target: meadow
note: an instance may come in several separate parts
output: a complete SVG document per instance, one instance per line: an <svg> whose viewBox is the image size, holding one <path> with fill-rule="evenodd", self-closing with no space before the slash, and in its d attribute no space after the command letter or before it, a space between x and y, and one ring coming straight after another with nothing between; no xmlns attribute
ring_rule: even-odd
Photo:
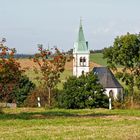
<svg viewBox="0 0 140 140"><path fill-rule="evenodd" d="M98 64L102 66L107 66L107 60L103 58L103 54L101 53L92 53L94 54L90 54L90 61Z"/></svg>
<svg viewBox="0 0 140 140"><path fill-rule="evenodd" d="M92 139L99 140L140 140L140 110L119 110L97 109L92 109L76 110L54 109L49 110L42 108L18 108L16 109L3 109L3 113L0 116L0 140L13 140L17 139L22 140L94 140Z"/></svg>

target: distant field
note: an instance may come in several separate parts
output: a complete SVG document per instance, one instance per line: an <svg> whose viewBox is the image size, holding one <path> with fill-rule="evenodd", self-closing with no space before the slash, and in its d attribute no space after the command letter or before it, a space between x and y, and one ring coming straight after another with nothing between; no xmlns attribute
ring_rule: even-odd
<svg viewBox="0 0 140 140"><path fill-rule="evenodd" d="M105 59L103 59L103 54L101 53L93 53L95 54L90 54L90 61L101 65L103 66L107 66L107 60Z"/></svg>
<svg viewBox="0 0 140 140"><path fill-rule="evenodd" d="M37 75L36 75L34 71L34 67L39 68L37 64L36 64L30 59L20 59L18 60L20 63L22 68L25 68L26 70L25 74L29 77L31 81L33 81L38 87L39 83L36 79L35 79ZM60 89L62 89L62 86L63 84L69 76L72 76L73 62L71 61L72 62L67 62L65 66L65 70L61 75L61 83L60 83L56 86ZM90 70L94 69L92 68L96 66L100 66L100 65L91 61L90 64Z"/></svg>
<svg viewBox="0 0 140 140"><path fill-rule="evenodd" d="M42 108L18 108L16 109L4 109L4 113L0 115L0 139L3 140L140 140L140 110L118 110L96 109L73 110L57 109L46 110Z"/></svg>

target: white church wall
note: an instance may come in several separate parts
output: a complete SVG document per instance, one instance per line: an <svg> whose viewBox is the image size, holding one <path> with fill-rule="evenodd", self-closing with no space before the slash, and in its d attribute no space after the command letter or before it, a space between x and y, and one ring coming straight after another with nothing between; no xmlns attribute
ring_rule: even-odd
<svg viewBox="0 0 140 140"><path fill-rule="evenodd" d="M106 92L105 90L105 94L109 97L109 93L112 89L114 99L116 99L116 100L120 98L123 99L123 97L122 88L105 88Z"/></svg>
<svg viewBox="0 0 140 140"><path fill-rule="evenodd" d="M89 71L89 67L74 67L73 70L73 75L78 77L83 74L82 73L84 70L84 73L88 73Z"/></svg>
<svg viewBox="0 0 140 140"><path fill-rule="evenodd" d="M74 59L73 60L73 65L75 66L77 66L75 65L80 66L80 57L83 57L81 58L85 57L86 59L86 66L89 66L89 54L73 54ZM77 61L77 62L76 63L76 61Z"/></svg>
<svg viewBox="0 0 140 140"><path fill-rule="evenodd" d="M84 53L82 54L73 54L74 59L73 60L73 75L77 76L78 77L81 75L84 70L84 74L85 73L89 72L89 54L85 53L87 54ZM81 63L80 60L81 57L86 59L86 61L84 65L80 64Z"/></svg>

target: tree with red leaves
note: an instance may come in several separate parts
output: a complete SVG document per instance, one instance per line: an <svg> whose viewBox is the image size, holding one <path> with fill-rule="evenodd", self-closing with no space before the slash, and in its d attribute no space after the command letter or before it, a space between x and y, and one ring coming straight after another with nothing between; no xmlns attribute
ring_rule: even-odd
<svg viewBox="0 0 140 140"><path fill-rule="evenodd" d="M64 54L60 52L57 48L51 49L51 51L47 49L45 49L44 50L43 45L40 44L38 47L39 53L35 54L34 61L34 62L38 64L40 69L38 69L42 72L41 73L42 76L39 77L41 82L43 86L48 92L48 105L51 106L51 93L52 89L56 86L59 81L60 83L60 74L64 71L65 61L66 63L66 58Z"/></svg>
<svg viewBox="0 0 140 140"><path fill-rule="evenodd" d="M4 46L5 41L6 41L4 37L0 43L0 100L3 101L8 102L10 98L11 94L18 83L22 74L23 71L21 70L20 65L15 59L14 56L16 52L17 51L13 48L14 49L7 48L9 47ZM15 102L15 99L14 99L10 102Z"/></svg>

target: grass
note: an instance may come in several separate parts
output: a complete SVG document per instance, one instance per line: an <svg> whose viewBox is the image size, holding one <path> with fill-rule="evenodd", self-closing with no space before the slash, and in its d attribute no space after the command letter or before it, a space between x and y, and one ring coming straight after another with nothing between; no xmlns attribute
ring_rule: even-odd
<svg viewBox="0 0 140 140"><path fill-rule="evenodd" d="M101 65L102 66L107 66L107 60L105 59L103 59L103 54L101 53L93 53L95 54L90 54L90 61Z"/></svg>
<svg viewBox="0 0 140 140"><path fill-rule="evenodd" d="M62 89L63 85L63 84L67 79L69 76L72 76L72 71L70 70L66 70L61 74L60 78L61 82L57 84L58 89ZM39 82L36 78L36 76L40 75L41 77L41 74L37 74L33 71L35 70L30 69L32 70L28 69L30 70L27 70L25 74L26 74L33 83L37 86L39 86Z"/></svg>
<svg viewBox="0 0 140 140"><path fill-rule="evenodd" d="M66 82L67 79L71 76L72 76L72 71L70 70L66 70L61 74L60 78L61 82L57 84L58 89L63 89L63 83Z"/></svg>
<svg viewBox="0 0 140 140"><path fill-rule="evenodd" d="M42 108L18 108L16 109L3 109L4 114L0 114L0 139L9 140L16 140L14 139L27 140L53 140L57 139L58 140L94 140L92 139L101 140L119 140L117 139L124 140L132 139L135 140L140 139L140 110L118 110L96 109L73 110L58 109L46 110Z"/></svg>

